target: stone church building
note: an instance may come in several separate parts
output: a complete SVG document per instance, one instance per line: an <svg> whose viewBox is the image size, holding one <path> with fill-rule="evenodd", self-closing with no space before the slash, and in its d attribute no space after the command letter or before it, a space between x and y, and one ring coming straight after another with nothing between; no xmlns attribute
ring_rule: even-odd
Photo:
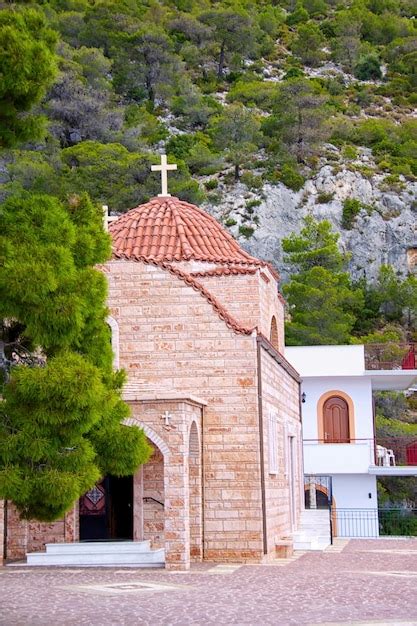
<svg viewBox="0 0 417 626"><path fill-rule="evenodd" d="M272 266L247 254L213 217L191 204L165 194L125 213L108 226L113 240L113 258L102 267L109 284L108 302L115 366L125 369L129 378L123 394L132 411L126 426L143 428L154 451L149 462L128 478L107 477L84 496L64 520L51 524L20 522L12 504L0 508L0 532L5 534L3 557L11 560L24 558L27 552L43 550L45 543L97 540L150 540L152 548L164 550L166 568L182 570L190 567L190 561L259 562L275 558L277 546L291 544L292 533L297 528L303 497L299 375L284 357L284 307L277 288L278 277Z"/></svg>

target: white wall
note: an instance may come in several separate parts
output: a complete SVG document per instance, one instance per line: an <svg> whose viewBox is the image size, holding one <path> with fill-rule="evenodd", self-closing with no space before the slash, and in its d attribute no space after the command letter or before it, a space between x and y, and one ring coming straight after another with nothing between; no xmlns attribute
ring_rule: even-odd
<svg viewBox="0 0 417 626"><path fill-rule="evenodd" d="M302 383L302 390L306 395L306 401L302 405L303 439L318 439L317 405L320 398L324 393L331 391L341 391L347 394L352 400L354 405L355 419L355 439L373 439L373 416L372 393L371 381L366 378L332 377L331 379L327 378L316 378L304 379Z"/></svg>
<svg viewBox="0 0 417 626"><path fill-rule="evenodd" d="M358 376L363 375L365 370L364 355L364 345L353 345L331 346L325 345L323 346L311 346L289 347L285 347L285 356L300 374L302 378L310 376L334 376L335 374L339 376Z"/></svg>
<svg viewBox="0 0 417 626"><path fill-rule="evenodd" d="M345 474L343 475L332 475L332 482L333 496L335 500L336 508L361 509L377 509L377 496L376 477L368 474L352 475L354 474ZM367 495L371 492L372 498Z"/></svg>

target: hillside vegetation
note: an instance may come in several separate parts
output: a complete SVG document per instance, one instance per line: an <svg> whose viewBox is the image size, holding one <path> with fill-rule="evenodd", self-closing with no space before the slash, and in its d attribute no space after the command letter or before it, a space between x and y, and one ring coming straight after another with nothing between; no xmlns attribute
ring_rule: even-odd
<svg viewBox="0 0 417 626"><path fill-rule="evenodd" d="M412 0L357 0L350 3L331 0L219 2L188 0L169 1L49 0L29 4L31 10L47 19L48 41L56 40L56 68L48 78L50 87L34 112L47 119L38 139L13 150L15 137L25 138L25 133L9 133L0 137L3 147L0 183L2 197L22 189L53 194L63 199L73 192L87 191L94 201L108 204L113 211L125 211L158 191L158 179L148 171L161 148L180 164L178 173L172 177L171 192L193 202L219 202L219 183L232 187L238 178L250 189L260 189L265 181L298 189L318 168L320 156L336 167L334 152L328 151L328 142L340 149L350 168L364 173L381 172L387 186L403 185L417 176L417 121L414 116L417 80L417 33ZM355 158L363 145L372 150L372 165L359 165ZM343 226L350 228L358 210L354 203L346 204ZM29 3L15 3L1 12L25 14ZM22 23L14 26L22 32Z"/></svg>

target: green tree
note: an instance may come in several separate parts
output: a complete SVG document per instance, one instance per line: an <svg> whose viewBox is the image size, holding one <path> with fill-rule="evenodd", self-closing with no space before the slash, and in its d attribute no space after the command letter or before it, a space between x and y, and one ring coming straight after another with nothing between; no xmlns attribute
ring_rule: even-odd
<svg viewBox="0 0 417 626"><path fill-rule="evenodd" d="M308 22L308 23L300 25L297 30L297 38L294 42L291 47L292 52L300 58L303 63L311 67L316 67L321 63L325 55L322 49L325 44L325 39L318 25L314 22Z"/></svg>
<svg viewBox="0 0 417 626"><path fill-rule="evenodd" d="M211 35L210 39L216 43L217 75L219 79L223 78L225 64L230 53L238 53L248 55L253 51L255 41L253 24L249 16L242 11L240 12L229 10L222 10L218 11L211 11L204 13L199 16L200 21L208 26L211 31Z"/></svg>
<svg viewBox="0 0 417 626"><path fill-rule="evenodd" d="M72 197L66 210L55 198L27 193L7 199L0 211L0 369L2 373L0 409L0 498L12 500L24 518L52 521L62 516L84 492L105 474L129 475L148 458L149 450L142 430L125 427L121 421L128 416L128 408L121 398L121 389L124 379L123 373L112 371L112 356L106 317L106 279L94 266L108 259L110 248L109 236L103 232L101 211L93 206L87 196Z"/></svg>
<svg viewBox="0 0 417 626"><path fill-rule="evenodd" d="M303 78L294 78L283 82L278 88L273 107L273 115L265 119L262 125L263 132L275 142L278 137L289 152L295 156L298 162L304 162L306 158L316 152L321 142L326 138L328 131L325 124L326 112L324 105L325 101L318 88L313 82Z"/></svg>
<svg viewBox="0 0 417 626"><path fill-rule="evenodd" d="M44 128L43 118L29 113L33 106L40 101L56 74L56 58L54 53L56 38L56 33L49 28L43 15L39 10L32 8L1 8L0 16L0 147L11 147L21 142L40 137Z"/></svg>
<svg viewBox="0 0 417 626"><path fill-rule="evenodd" d="M349 343L356 317L355 311L362 306L362 294L360 290L352 288L348 273L343 270L347 257L340 252L337 245L338 235L331 231L331 225L328 221L317 222L311 217L306 217L304 227L299 235L293 234L281 242L287 261L298 272L292 274L290 282L284 285L284 293L288 301L291 320L286 324L286 340L288 345L312 345Z"/></svg>
<svg viewBox="0 0 417 626"><path fill-rule="evenodd" d="M382 74L380 66L380 62L375 54L369 54L361 58L360 58L354 69L354 73L356 77L360 80L377 80L382 78Z"/></svg>
<svg viewBox="0 0 417 626"><path fill-rule="evenodd" d="M226 108L220 117L216 117L212 127L215 146L225 151L227 160L234 165L235 180L239 180L240 176L240 168L250 157L256 149L256 145L259 139L259 134L260 124L256 117L241 104L233 104Z"/></svg>

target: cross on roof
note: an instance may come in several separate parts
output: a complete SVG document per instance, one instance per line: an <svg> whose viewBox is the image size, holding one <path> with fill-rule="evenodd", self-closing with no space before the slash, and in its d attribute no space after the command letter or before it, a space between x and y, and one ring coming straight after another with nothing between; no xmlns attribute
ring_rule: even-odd
<svg viewBox="0 0 417 626"><path fill-rule="evenodd" d="M161 171L161 179L162 193L157 195L159 197L166 197L171 195L168 192L168 183L167 172L178 169L176 164L167 164L167 157L164 153L161 157L161 165L152 165L151 168L152 171Z"/></svg>
<svg viewBox="0 0 417 626"><path fill-rule="evenodd" d="M118 216L109 216L109 212L108 207L107 205L102 205L103 215L103 227L106 232L108 231L108 226L111 221L114 221L118 219Z"/></svg>

